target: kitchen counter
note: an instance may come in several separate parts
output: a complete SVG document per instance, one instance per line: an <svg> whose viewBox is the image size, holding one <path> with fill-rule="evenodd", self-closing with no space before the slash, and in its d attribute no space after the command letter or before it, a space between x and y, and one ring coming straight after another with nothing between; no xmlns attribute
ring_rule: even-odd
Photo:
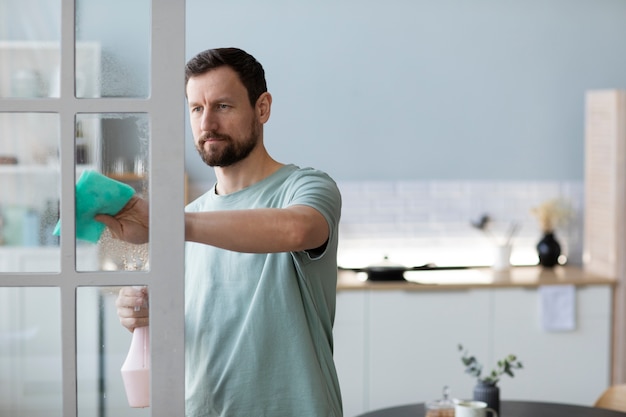
<svg viewBox="0 0 626 417"><path fill-rule="evenodd" d="M471 396L474 380L463 373L457 347L461 343L488 364L493 364L503 355L514 353L524 362L524 368L513 381L505 381L506 398L523 398L536 401L549 401L583 405L592 403L610 379L611 371L613 296L616 280L591 274L578 267L569 266L546 270L536 266L512 267L509 272L495 272L490 268L474 268L447 270L425 270L405 272L405 277L416 282L398 281L359 281L356 272L340 270L334 328L334 354L346 415L357 415L366 411L406 403L428 401L441 396L441 387L448 385L457 396ZM551 292L542 292L542 285L575 285L574 327L553 329L545 326L547 314L554 313L554 309L544 310ZM580 375L585 375L585 384L563 382L580 380ZM558 318L570 318L568 309Z"/></svg>
<svg viewBox="0 0 626 417"><path fill-rule="evenodd" d="M408 271L404 273L405 281L367 281L365 273L360 273L348 270L339 270L337 291L354 290L404 290L408 291L451 290L478 288L527 287L533 288L545 285L573 285L577 286L598 285L605 285L614 286L616 282L615 278L604 277L589 273L580 267L572 266L558 266L552 269L548 269L537 266L518 266L506 271L495 271L490 268L474 268L447 270Z"/></svg>

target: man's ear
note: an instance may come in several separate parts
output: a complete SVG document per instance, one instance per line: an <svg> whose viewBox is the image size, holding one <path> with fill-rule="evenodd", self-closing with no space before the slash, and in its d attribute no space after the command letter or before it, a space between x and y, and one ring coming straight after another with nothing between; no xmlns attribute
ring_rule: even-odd
<svg viewBox="0 0 626 417"><path fill-rule="evenodd" d="M272 97L269 92L263 92L259 97L256 103L255 110L258 118L261 123L265 123L269 119L271 111Z"/></svg>

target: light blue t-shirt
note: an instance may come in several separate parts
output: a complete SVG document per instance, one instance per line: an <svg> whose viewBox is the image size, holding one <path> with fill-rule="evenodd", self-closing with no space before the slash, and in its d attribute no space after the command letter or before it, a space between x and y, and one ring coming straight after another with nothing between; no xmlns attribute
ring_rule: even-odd
<svg viewBox="0 0 626 417"><path fill-rule="evenodd" d="M243 190L227 195L217 195L213 189L188 205L186 210L191 212L261 208L283 208L294 205L306 205L317 209L327 220L330 231L329 241L321 254L302 252L261 254L240 253L191 242L186 243L185 305L186 357L186 416L191 417L225 416L230 417L338 417L342 415L341 396L333 359L332 325L334 320L336 296L338 226L341 208L341 197L335 182L323 172L308 168L301 169L293 165L286 165L269 177Z"/></svg>

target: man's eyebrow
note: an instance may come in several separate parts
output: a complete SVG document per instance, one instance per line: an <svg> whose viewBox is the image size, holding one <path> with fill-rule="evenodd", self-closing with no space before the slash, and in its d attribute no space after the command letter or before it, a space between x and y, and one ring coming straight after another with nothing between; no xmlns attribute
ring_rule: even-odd
<svg viewBox="0 0 626 417"><path fill-rule="evenodd" d="M231 97L227 96L222 96L211 100L206 104L211 105L218 103L233 103L234 101ZM195 101L189 101L188 99L188 105L190 106L194 106L203 105L202 103Z"/></svg>
<svg viewBox="0 0 626 417"><path fill-rule="evenodd" d="M227 96L222 96L210 101L211 104L220 103L231 103L234 101L231 97Z"/></svg>

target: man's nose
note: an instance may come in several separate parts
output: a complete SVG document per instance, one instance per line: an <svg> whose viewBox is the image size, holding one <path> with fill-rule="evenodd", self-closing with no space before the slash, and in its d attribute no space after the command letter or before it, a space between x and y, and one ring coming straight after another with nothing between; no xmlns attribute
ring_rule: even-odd
<svg viewBox="0 0 626 417"><path fill-rule="evenodd" d="M214 113L209 110L204 110L201 120L201 129L204 131L216 130L216 119Z"/></svg>

